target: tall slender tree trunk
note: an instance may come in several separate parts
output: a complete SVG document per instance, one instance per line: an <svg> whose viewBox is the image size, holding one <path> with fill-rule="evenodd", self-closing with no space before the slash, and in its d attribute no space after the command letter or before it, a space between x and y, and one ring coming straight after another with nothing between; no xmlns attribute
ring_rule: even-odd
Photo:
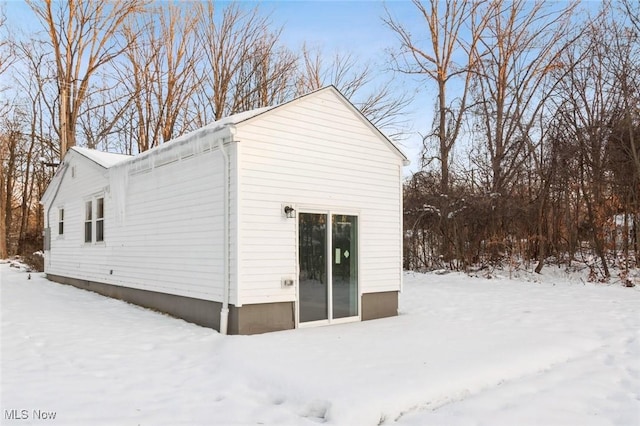
<svg viewBox="0 0 640 426"><path fill-rule="evenodd" d="M20 211L20 224L17 253L20 254L24 254L27 230L28 230L29 218L30 214L29 209L31 202L31 196L33 185L33 180L31 176L32 157L34 145L33 141L27 155L22 193L21 198L22 196Z"/></svg>
<svg viewBox="0 0 640 426"><path fill-rule="evenodd" d="M0 196L0 259L5 259L8 257L7 244L7 231L5 214L4 213L6 209L6 200L4 196ZM0 188L5 188L5 175L6 171L3 164L0 161Z"/></svg>

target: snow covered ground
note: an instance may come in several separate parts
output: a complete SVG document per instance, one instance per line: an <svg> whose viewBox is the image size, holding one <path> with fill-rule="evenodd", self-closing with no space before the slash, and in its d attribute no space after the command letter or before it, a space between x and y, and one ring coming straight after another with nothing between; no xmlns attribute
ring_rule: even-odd
<svg viewBox="0 0 640 426"><path fill-rule="evenodd" d="M49 281L34 273L29 281L26 273L0 263L1 353L0 424L116 425L176 425L241 424L300 425L323 422L344 425L640 425L640 289L610 285L584 284L548 267L541 278L528 274L514 280L473 278L460 274L406 274L398 317L358 323L249 336L227 336L135 306Z"/></svg>

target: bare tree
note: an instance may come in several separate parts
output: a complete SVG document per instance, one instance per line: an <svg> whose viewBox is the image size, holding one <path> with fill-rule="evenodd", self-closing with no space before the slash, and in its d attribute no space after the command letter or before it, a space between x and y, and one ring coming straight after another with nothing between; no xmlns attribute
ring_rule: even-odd
<svg viewBox="0 0 640 426"><path fill-rule="evenodd" d="M24 117L23 112L18 109L13 109L11 114L5 114L0 123L0 157L2 160L2 169L0 172L0 182L2 187L0 206L2 210L0 214L4 217L0 224L2 227L0 235L4 237L4 241L0 247L4 252L2 258L6 258L9 252L15 252L15 246L11 250L9 242L14 240L12 236L14 229L14 208L18 203L18 195L20 191L22 160L24 149L25 139L25 135L22 128Z"/></svg>
<svg viewBox="0 0 640 426"><path fill-rule="evenodd" d="M362 63L353 54L336 52L328 61L320 48L310 48L306 45L302 45L301 68L296 81L296 94L301 95L331 84L335 86L348 98L353 98L361 88L373 80L373 70L370 63Z"/></svg>
<svg viewBox="0 0 640 426"><path fill-rule="evenodd" d="M584 208L584 213L575 217L580 225L584 237L590 237L597 256L600 260L603 278L608 279L610 274L606 257L605 236L605 227L615 213L615 204L611 197L611 174L608 169L611 153L609 142L615 128L620 121L620 112L625 110L624 92L614 70L621 64L610 62L615 59L615 45L616 23L610 20L608 14L602 13L593 21L588 23L586 32L575 47L565 52L561 59L570 71L560 81L557 87L558 97L563 102L556 115L565 135L564 145L577 160L571 177L579 189L580 201ZM597 274L594 268L594 279Z"/></svg>
<svg viewBox="0 0 640 426"><path fill-rule="evenodd" d="M23 254L32 252L39 247L40 235L39 228L41 217L38 213L40 207L38 201L43 193L39 190L49 182L37 158L44 157L51 159L54 146L49 138L44 137L51 129L52 108L55 108L57 94L53 80L53 66L50 54L40 41L33 39L16 42L13 47L15 58L19 65L12 70L11 78L14 88L11 101L1 124L3 139L3 185L3 212L2 219L7 238L7 247L11 253Z"/></svg>
<svg viewBox="0 0 640 426"><path fill-rule="evenodd" d="M6 208L6 200L4 196L0 196L0 259L6 258L8 254L7 247L7 227L5 214ZM6 70L10 65L14 57L12 53L12 43L2 34L0 38L0 76L5 74ZM9 150L9 141L7 135L1 134L0 137L0 164L0 188L5 188L5 184L8 164L3 160L7 157ZM6 31L6 17L4 13L4 4L0 10L0 30L3 34ZM0 105L0 114L5 115L8 111L8 105ZM0 93L4 91L5 87L0 87Z"/></svg>
<svg viewBox="0 0 640 426"><path fill-rule="evenodd" d="M512 189L513 180L520 171L532 142L531 137L540 112L551 92L551 87L544 87L550 71L562 66L560 56L570 43L566 38L570 30L569 19L576 4L570 4L560 10L540 0L533 2L522 0L507 2L503 0L494 0L491 4L490 17L485 30L479 41L478 72L473 81L477 118L476 128L483 134L491 175L490 192L504 196Z"/></svg>
<svg viewBox="0 0 640 426"><path fill-rule="evenodd" d="M640 142L639 138L640 132L640 91L637 83L640 79L640 3L633 3L629 0L623 0L627 17L631 23L631 28L625 32L631 52L625 56L623 50L624 70L630 71L623 74L623 88L626 106L626 119L630 123L628 131L630 156L633 161L634 179L635 187L631 193L632 201L635 213L634 226L634 237L636 265L640 265Z"/></svg>
<svg viewBox="0 0 640 426"><path fill-rule="evenodd" d="M281 103L291 98L293 94L293 88L291 83L297 67L297 56L287 48L279 45L280 31L268 33L254 46L248 58L240 67L233 80L233 97L234 101L231 113L240 112Z"/></svg>
<svg viewBox="0 0 640 426"><path fill-rule="evenodd" d="M369 62L362 62L354 54L337 52L330 57L326 56L320 48L313 48L303 45L298 71L295 83L297 96L301 95L328 85L333 85L346 97L375 125L393 138L400 138L405 130L405 123L403 113L413 98L406 93L395 88L391 79L375 85L373 83L375 72L373 64Z"/></svg>
<svg viewBox="0 0 640 426"><path fill-rule="evenodd" d="M44 121L51 117L45 102L47 86L51 85L52 81L49 70L50 65L48 55L41 50L39 42L33 40L18 44L18 49L26 67L24 72L17 73L16 79L21 95L20 103L24 103L24 141L21 152L22 162L21 166L20 195L19 223L17 253L24 254L26 247L28 234L39 235L37 231L40 217L32 214L34 205L38 204L39 198L35 191L38 176L36 172L40 165L38 158L43 149L51 150L52 146L43 142Z"/></svg>
<svg viewBox="0 0 640 426"><path fill-rule="evenodd" d="M629 219L631 218L632 231L636 264L640 264L640 132L640 90L638 83L640 76L640 4L625 0L619 8L620 13L612 24L607 25L610 44L608 59L609 72L614 76L622 96L622 109L617 127L613 132L610 142L612 154L612 169L616 178L616 191L620 199L621 209L623 213L623 225L622 240L625 257L624 267L627 274L630 261L630 226Z"/></svg>
<svg viewBox="0 0 640 426"><path fill-rule="evenodd" d="M485 13L484 20L477 21L479 3L466 0L429 1L413 0L414 5L426 27L425 33L414 34L401 22L394 18L388 10L384 22L396 35L400 42L400 50L391 54L395 69L400 73L422 75L433 81L437 85L436 116L433 131L423 139L423 165L429 162L428 155L428 140L433 137L438 141L439 148L437 157L441 165L441 194L449 194L449 178L450 154L459 136L468 106L467 97L477 56L475 50L489 15ZM460 89L455 91L455 99L451 100L452 86L456 79L461 79ZM463 36L467 30L470 32L468 37Z"/></svg>
<svg viewBox="0 0 640 426"><path fill-rule="evenodd" d="M0 159L2 159L0 166L0 187L4 193L0 195L0 259L6 259L8 256L8 248L7 243L8 239L7 230L7 218L6 212L8 207L7 204L7 198L5 194L7 183L10 178L10 166L12 162L10 161L9 155L11 147L10 134L3 130L0 134Z"/></svg>
<svg viewBox="0 0 640 426"><path fill-rule="evenodd" d="M632 28L635 30L635 37L640 36L640 3L636 2L633 0L621 0L622 7L621 8L624 15L628 18Z"/></svg>
<svg viewBox="0 0 640 426"><path fill-rule="evenodd" d="M240 111L244 99L238 99L235 95L244 92L235 90L238 82L238 75L243 66L256 58L257 53L262 47L262 40L272 38L268 17L261 16L257 6L247 10L236 3L227 4L218 17L216 2L209 0L204 3L198 3L197 7L203 17L198 28L198 42L203 52L204 58L201 71L203 78L203 91L197 106L200 116L199 121L203 124L212 120L217 120L232 113Z"/></svg>
<svg viewBox="0 0 640 426"><path fill-rule="evenodd" d="M118 140L121 136L121 129L124 124L123 119L131 103L135 99L128 85L115 83L111 73L106 74L97 79L102 83L93 86L91 90L92 94L85 102L78 117L77 132L77 137L88 148L106 151L119 151Z"/></svg>
<svg viewBox="0 0 640 426"><path fill-rule="evenodd" d="M6 23L7 23L4 8L4 3L0 7L0 76L5 76L8 69L15 61L17 59L14 48L15 44L11 38ZM0 85L0 94L8 88ZM8 106L5 105L0 105L0 111Z"/></svg>
<svg viewBox="0 0 640 426"><path fill-rule="evenodd" d="M128 46L125 52L127 63L120 73L122 78L132 90L130 100L135 113L135 123L138 151L142 152L160 144L187 130L190 126L188 122L181 122L182 112L188 109L192 95L201 89L201 80L197 73L201 58L201 48L196 41L197 27L203 25L202 8L173 3L169 3L153 9L143 16L133 15L128 18L123 26L123 34Z"/></svg>
<svg viewBox="0 0 640 426"><path fill-rule="evenodd" d="M60 138L59 155L61 159L68 149L76 144L76 128L82 107L89 94L91 79L101 67L110 62L121 53L124 47L119 45L115 38L118 30L126 17L139 12L142 6L142 0L116 0L112 2L104 2L100 0L72 0L61 2L26 0L46 31L56 65L56 75L60 100L56 130Z"/></svg>
<svg viewBox="0 0 640 426"><path fill-rule="evenodd" d="M439 212L437 226L440 231L440 250L446 260L450 260L452 236L449 228L450 192L450 173L451 153L458 139L468 110L467 99L477 57L476 46L488 18L486 13L483 20L477 21L479 3L468 0L428 1L413 0L413 4L425 27L424 33L414 34L405 25L394 18L388 9L384 22L396 35L400 43L399 51L391 52L392 62L396 71L401 73L423 76L437 85L436 112L432 131L423 138L422 159L422 166L426 167L433 159L430 143L435 138L437 145L435 158L440 161L440 186L439 191L443 196L437 198L436 204ZM465 36L467 30L470 36Z"/></svg>
<svg viewBox="0 0 640 426"><path fill-rule="evenodd" d="M406 113L407 109L413 100L413 96L395 86L391 78L375 86L369 86L365 93L361 94L359 93L352 98L355 105L370 122L385 133L389 137L396 140L401 140L406 137L408 125L406 118Z"/></svg>

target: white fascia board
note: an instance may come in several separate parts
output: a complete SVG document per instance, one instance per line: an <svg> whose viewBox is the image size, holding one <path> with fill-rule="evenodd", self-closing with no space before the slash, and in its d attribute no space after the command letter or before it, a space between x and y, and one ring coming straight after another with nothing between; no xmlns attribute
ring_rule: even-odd
<svg viewBox="0 0 640 426"><path fill-rule="evenodd" d="M65 175L65 170L75 161L74 158L76 156L75 151L69 150L65 155L63 159L58 166L55 173L53 177L49 183L45 191L40 200L40 204L45 205L48 203L53 203L59 187L62 183L63 179Z"/></svg>

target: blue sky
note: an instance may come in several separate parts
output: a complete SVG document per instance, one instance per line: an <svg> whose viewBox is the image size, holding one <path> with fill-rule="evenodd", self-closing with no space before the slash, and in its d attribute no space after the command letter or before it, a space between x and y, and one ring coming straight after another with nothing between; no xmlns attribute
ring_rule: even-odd
<svg viewBox="0 0 640 426"><path fill-rule="evenodd" d="M377 56L382 53L384 49L390 45L392 34L385 28L381 19L385 12L383 2L379 1L270 1L262 3L262 8L267 11L272 10L272 19L276 23L284 26L283 36L289 41L294 43L306 40L310 43L322 44L326 49L334 49L349 50L367 56ZM395 5L402 4L409 7L408 2L394 2Z"/></svg>
<svg viewBox="0 0 640 426"><path fill-rule="evenodd" d="M321 47L328 55L335 51L352 53L362 60L373 60L381 77L385 80L393 76L389 69L387 50L397 45L394 33L384 25L382 18L386 16L385 5L394 17L413 26L419 23L415 8L409 0L385 1L373 0L365 1L267 1L259 2L263 11L270 12L274 25L283 27L282 39L292 48L298 48L304 42L311 46ZM396 79L410 90L414 91L419 90L413 104L406 112L412 135L401 142L402 147L412 163L408 170L416 171L419 167L418 155L420 151L421 137L415 132L426 133L432 121L434 89L430 83L420 82L417 78L404 75L395 75Z"/></svg>

